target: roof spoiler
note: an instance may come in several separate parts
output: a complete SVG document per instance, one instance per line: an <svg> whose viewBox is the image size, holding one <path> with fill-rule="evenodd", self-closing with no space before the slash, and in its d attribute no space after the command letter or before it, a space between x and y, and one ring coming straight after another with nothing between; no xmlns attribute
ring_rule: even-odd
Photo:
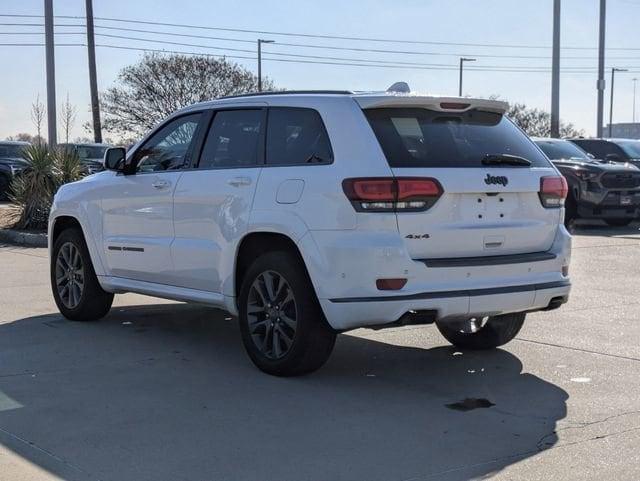
<svg viewBox="0 0 640 481"><path fill-rule="evenodd" d="M362 109L383 108L397 108L401 107L410 108L422 108L435 111L448 112L455 112L459 113L474 109L502 114L506 113L509 107L508 103L504 101L472 98L450 97L422 96L416 95L358 95L354 96L354 100L359 104Z"/></svg>

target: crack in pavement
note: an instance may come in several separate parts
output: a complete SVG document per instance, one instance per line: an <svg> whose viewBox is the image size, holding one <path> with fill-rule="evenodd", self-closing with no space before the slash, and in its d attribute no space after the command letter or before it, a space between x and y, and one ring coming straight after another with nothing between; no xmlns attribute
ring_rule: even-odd
<svg viewBox="0 0 640 481"><path fill-rule="evenodd" d="M539 341L518 337L513 340L551 347L565 349L588 354L593 354L608 357L619 359L634 361L640 361L640 358L633 357L607 353L586 349L575 347Z"/></svg>
<svg viewBox="0 0 640 481"><path fill-rule="evenodd" d="M640 411L630 411L610 416L597 421L587 422L580 426L571 426L555 430L541 438L536 445L536 449L534 449L496 458L481 462L458 466L432 473L403 479L402 481L417 481L437 477L456 472L483 466L504 462L524 459L543 452L555 449L573 446L591 441L595 441L631 432L640 430L640 426L636 426L618 431L601 434L587 438L563 443L559 441L549 446L540 446L543 440L560 432L572 429L581 429L603 423L623 416L635 414L640 414Z"/></svg>
<svg viewBox="0 0 640 481"><path fill-rule="evenodd" d="M19 443L25 446L35 450L59 463L93 479L100 480L91 473L68 461L48 450L11 432L0 427L0 433L2 433Z"/></svg>

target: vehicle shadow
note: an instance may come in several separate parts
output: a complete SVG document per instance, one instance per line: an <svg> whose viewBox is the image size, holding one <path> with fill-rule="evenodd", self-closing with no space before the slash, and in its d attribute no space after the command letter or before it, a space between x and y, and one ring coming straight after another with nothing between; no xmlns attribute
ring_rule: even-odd
<svg viewBox="0 0 640 481"><path fill-rule="evenodd" d="M320 480L374 480L471 479L488 476L556 444L556 422L566 416L566 391L525 371L519 358L504 350L483 353L459 352L450 347L417 348L394 345L351 335L340 335L333 356L322 370L302 378L276 378L258 372L244 354L236 321L213 309L179 303L114 308L107 318L97 323L72 323L52 314L0 324L0 397L14 401L4 410L0 401L0 444L62 479L143 480ZM407 336L425 335L422 328L405 332Z"/></svg>
<svg viewBox="0 0 640 481"><path fill-rule="evenodd" d="M603 221L582 219L574 222L569 230L572 235L598 237L615 237L625 239L630 239L637 240L640 233L640 224L636 221L626 226L617 227L608 225Z"/></svg>

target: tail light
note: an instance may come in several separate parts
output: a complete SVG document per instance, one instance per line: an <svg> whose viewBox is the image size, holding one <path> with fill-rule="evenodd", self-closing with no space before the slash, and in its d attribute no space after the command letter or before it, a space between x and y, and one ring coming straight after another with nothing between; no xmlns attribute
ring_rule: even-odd
<svg viewBox="0 0 640 481"><path fill-rule="evenodd" d="M546 208L558 208L563 206L568 193L568 186L565 178L561 176L548 176L540 178L540 190L539 195L542 205Z"/></svg>
<svg viewBox="0 0 640 481"><path fill-rule="evenodd" d="M425 211L435 204L444 191L436 179L404 177L392 178L377 178L357 178L345 179L342 184L346 196L350 200L356 211L361 212L412 212Z"/></svg>

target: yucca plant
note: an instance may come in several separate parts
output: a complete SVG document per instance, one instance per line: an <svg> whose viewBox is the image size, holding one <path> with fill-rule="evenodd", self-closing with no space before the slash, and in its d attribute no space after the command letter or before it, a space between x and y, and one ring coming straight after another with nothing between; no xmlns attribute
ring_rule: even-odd
<svg viewBox="0 0 640 481"><path fill-rule="evenodd" d="M12 180L10 199L13 203L10 214L15 221L15 227L21 229L46 229L48 216L54 193L59 185L54 158L50 149L46 144L37 144L25 148L23 152L23 158L28 164L23 171Z"/></svg>
<svg viewBox="0 0 640 481"><path fill-rule="evenodd" d="M53 162L56 185L56 188L67 183L76 181L82 178L84 173L84 168L76 151L61 147L56 147L51 153Z"/></svg>

